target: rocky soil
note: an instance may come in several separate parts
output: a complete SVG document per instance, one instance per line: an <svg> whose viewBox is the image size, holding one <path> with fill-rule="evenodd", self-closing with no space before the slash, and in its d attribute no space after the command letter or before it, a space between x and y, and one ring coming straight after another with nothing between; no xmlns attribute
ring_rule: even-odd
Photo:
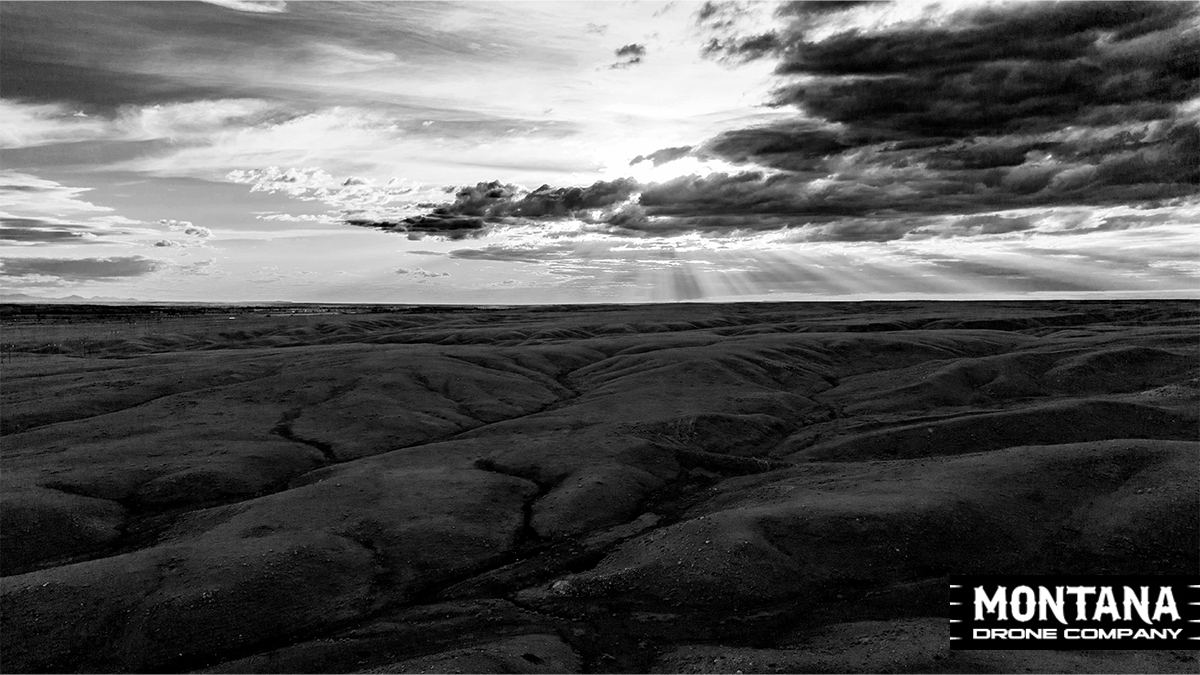
<svg viewBox="0 0 1200 675"><path fill-rule="evenodd" d="M84 355L15 353L3 365L0 494L0 659L8 672L1198 672L1197 652L949 651L946 576L953 573L1200 573L1200 360L1197 350L1200 303L1183 301L1098 302L745 304L452 309L267 322L248 328L107 340Z"/></svg>

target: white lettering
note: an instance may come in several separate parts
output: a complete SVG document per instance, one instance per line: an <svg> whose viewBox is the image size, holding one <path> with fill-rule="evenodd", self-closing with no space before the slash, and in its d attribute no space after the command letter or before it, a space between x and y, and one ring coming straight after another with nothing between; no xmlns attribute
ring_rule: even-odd
<svg viewBox="0 0 1200 675"><path fill-rule="evenodd" d="M1026 628L992 628L988 629L973 629L973 639L1030 640L1052 640L1057 639L1057 629L1053 628L1038 629Z"/></svg>
<svg viewBox="0 0 1200 675"><path fill-rule="evenodd" d="M1144 623L1150 624L1149 611L1149 588L1145 586L1140 587L1140 598L1135 592L1133 588L1126 586L1124 589L1124 619L1128 621L1132 620L1132 610L1136 610L1139 617Z"/></svg>
<svg viewBox="0 0 1200 675"><path fill-rule="evenodd" d="M1076 596L1076 620L1081 621L1087 620L1086 613L1086 599L1088 595L1097 592L1095 587L1072 586L1066 588L1066 593Z"/></svg>
<svg viewBox="0 0 1200 675"><path fill-rule="evenodd" d="M1053 613L1055 618L1059 623L1066 624L1067 622L1064 615L1064 599L1062 587L1056 587L1054 596L1051 596L1050 590L1043 586L1039 588L1039 620L1044 621L1046 620L1048 608Z"/></svg>
<svg viewBox="0 0 1200 675"><path fill-rule="evenodd" d="M1013 592L1011 596L1011 610L1014 619L1021 622L1025 622L1031 620L1035 613L1036 605L1034 592L1029 586L1018 586Z"/></svg>
<svg viewBox="0 0 1200 675"><path fill-rule="evenodd" d="M997 619L1001 621L1007 620L1006 605L1005 601L1006 595L1006 587L1002 586L998 587L993 597L988 598L983 586L979 586L974 589L975 621L983 621L985 612L997 614Z"/></svg>
<svg viewBox="0 0 1200 675"><path fill-rule="evenodd" d="M1160 589L1153 616L1153 621L1157 622L1162 614L1169 614L1173 621L1179 621L1181 618L1176 606L1172 590L1170 586L1162 586Z"/></svg>
<svg viewBox="0 0 1200 675"><path fill-rule="evenodd" d="M1178 628L1170 629L1136 629L1122 629L1068 628L1063 631L1063 639L1101 640L1131 637L1135 639L1177 639L1183 629Z"/></svg>
<svg viewBox="0 0 1200 675"><path fill-rule="evenodd" d="M1108 586L1100 587L1100 588L1093 620L1098 621L1105 615L1110 615L1113 621L1121 619L1118 606L1112 588Z"/></svg>

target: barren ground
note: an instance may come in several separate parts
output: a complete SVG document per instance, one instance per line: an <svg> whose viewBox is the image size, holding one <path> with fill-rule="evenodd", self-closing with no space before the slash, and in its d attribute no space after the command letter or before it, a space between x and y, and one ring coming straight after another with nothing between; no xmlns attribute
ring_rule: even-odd
<svg viewBox="0 0 1200 675"><path fill-rule="evenodd" d="M945 576L952 573L1200 573L1199 303L1184 301L1095 302L742 304L412 310L380 314L182 319L156 330L131 331L118 315L58 331L73 336L54 350L36 346L38 328L7 319L3 373L0 650L4 671L423 672L1198 672L1195 651L1097 652L949 651Z"/></svg>

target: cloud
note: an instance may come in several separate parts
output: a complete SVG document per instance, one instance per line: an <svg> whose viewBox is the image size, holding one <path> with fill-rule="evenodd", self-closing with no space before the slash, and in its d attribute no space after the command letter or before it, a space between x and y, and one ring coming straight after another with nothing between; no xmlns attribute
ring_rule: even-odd
<svg viewBox="0 0 1200 675"><path fill-rule="evenodd" d="M639 188L639 184L632 179L623 178L610 181L598 181L587 187L572 187L554 188L548 185L543 185L533 191L525 192L519 187L494 181L460 189L455 195L455 202L447 208L452 212L487 217L520 216L534 218L546 216L560 217L577 215L583 211L602 209L627 201Z"/></svg>
<svg viewBox="0 0 1200 675"><path fill-rule="evenodd" d="M720 59L727 61L747 61L754 60L779 53L782 49L783 45L777 33L769 32L748 37L723 39L717 38L711 38L701 52L704 56L711 56L718 55Z"/></svg>
<svg viewBox="0 0 1200 675"><path fill-rule="evenodd" d="M354 218L349 223L409 233L412 238L434 233L459 239L509 235L513 222L573 222L580 232L625 237L678 237L687 233L733 237L745 232L786 232L787 241L885 242L904 239L1009 236L1041 231L1022 218L986 214L1074 205L1159 204L1174 208L1189 202L1200 184L1200 106L1188 98L1196 96L1197 32L1186 28L1198 12L1192 5L1165 3L1030 3L918 9L879 3L788 3L777 11L771 41L756 39L767 24L757 4L709 2L694 14L701 30L721 33L739 57L779 59L776 71L784 80L771 103L796 110L792 118L727 130L699 144L675 146L636 156L630 164L664 164L684 158L725 162L734 169L647 182L622 179L572 187L542 186L532 191L498 181L459 188L452 202L428 201L425 212L392 219ZM642 45L631 44L617 51L624 58L640 58Z"/></svg>
<svg viewBox="0 0 1200 675"><path fill-rule="evenodd" d="M645 155L639 155L630 161L630 167L644 161L649 161L656 167L676 160L688 155L692 151L692 146L667 147Z"/></svg>
<svg viewBox="0 0 1200 675"><path fill-rule="evenodd" d="M4 122L0 129L0 149L34 147L58 143L82 141L103 138L112 133L106 121L78 114L66 106L54 103L34 104L24 104L6 99L0 99L0 117Z"/></svg>
<svg viewBox="0 0 1200 675"><path fill-rule="evenodd" d="M516 61L532 62L551 71L550 78L566 72L577 50L566 37L546 33L597 12L567 12L530 7L517 12L484 4L441 3L421 6L369 3L335 5L310 3L255 3L232 0L228 2L174 4L169 11L141 3L65 6L54 3L13 3L4 7L0 59L5 65L5 97L29 103L66 103L89 114L111 115L120 108L242 97L249 90L275 102L290 102L309 111L327 105L370 105L396 111L447 103L456 96L495 111L512 107L474 98L475 85L497 84ZM456 68L461 71L446 81L435 75ZM470 112L471 105L452 105L450 112ZM464 60L471 63L472 71L461 70ZM469 92L453 91L468 85Z"/></svg>
<svg viewBox="0 0 1200 675"><path fill-rule="evenodd" d="M369 213L389 206L389 211L404 211L417 214L417 204L440 198L444 195L443 189L430 185L394 178L381 185L376 185L373 180L350 176L340 180L318 167L290 168L285 170L273 165L265 169L233 170L224 177L231 182L250 185L251 192L281 193L302 201L319 201L333 208L342 209L344 217L352 215L358 220L368 219ZM287 219L265 217L263 219ZM390 206L399 203L399 207Z"/></svg>
<svg viewBox="0 0 1200 675"><path fill-rule="evenodd" d="M317 165L344 181L349 176L383 181L390 172L439 185L499 176L507 182L591 182L645 149L637 140L662 137L666 146L704 137L723 122L711 113L757 113L746 99L744 79L709 63L677 68L695 55L686 40L690 27L668 15L654 20L644 6L531 5L518 12L485 3L292 3L285 14L244 13L201 3L173 4L170 11L143 3L59 7L54 3L13 3L5 6L0 45L5 71L5 99L28 109L30 121L11 133L13 143L26 148L54 145L32 157L123 171L214 180L232 170ZM593 72L615 61L614 50L629 44L646 49L645 63L634 72ZM589 21L611 26L606 38L580 32ZM687 115L681 120L667 120L661 111L674 109ZM678 71L665 83L656 75L662 69ZM95 139L97 147L68 142ZM660 34L652 47L646 35ZM690 82L706 85L699 94Z"/></svg>
<svg viewBox="0 0 1200 675"><path fill-rule="evenodd" d="M280 192L296 198L317 199L313 194L321 190L327 190L338 183L333 176L318 167L292 168L283 170L274 165L265 169L233 170L224 177L231 182L251 185L251 192L262 192L271 193Z"/></svg>
<svg viewBox="0 0 1200 675"><path fill-rule="evenodd" d="M37 277L49 277L68 282L104 281L139 277L151 274L162 267L161 261L140 256L125 256L121 257L72 259L43 257L9 257L0 259L0 276L16 278Z"/></svg>
<svg viewBox="0 0 1200 675"><path fill-rule="evenodd" d="M201 0L207 3L239 11L257 13L278 13L285 12L287 7L286 3L282 0Z"/></svg>
<svg viewBox="0 0 1200 675"><path fill-rule="evenodd" d="M615 55L622 58L640 58L646 54L646 49L644 45L633 43L622 46L615 51Z"/></svg>
<svg viewBox="0 0 1200 675"><path fill-rule="evenodd" d="M1195 95L1200 42L1188 26L1197 9L1193 3L1076 2L1068 3L1020 3L962 10L949 16L946 24L915 23L877 32L848 30L817 41L796 33L776 71L782 75L804 75L805 81L783 88L775 102L794 105L827 120L850 123L893 136L960 136L1051 130L1111 105L1180 102Z"/></svg>
<svg viewBox="0 0 1200 675"><path fill-rule="evenodd" d="M678 178L642 186L638 203L646 217L625 227L646 233L809 227L807 236L844 240L888 240L908 232L904 225L888 226L885 220L915 214L973 213L1040 206L1175 203L1195 195L1200 184L1200 142L1196 98L1200 93L1200 35L1193 26L1200 12L1193 3L1024 3L943 8L873 3L787 3L776 14L787 24L764 34L753 3L707 2L694 14L701 30L716 34L704 52L734 62L772 58L782 82L770 104L796 110L794 118L725 131L691 149L689 155L722 159L745 169ZM959 230L956 236L993 233L984 226ZM824 223L829 218L853 219L840 224Z"/></svg>
<svg viewBox="0 0 1200 675"><path fill-rule="evenodd" d="M0 147L12 153L14 164L35 165L47 159L58 165L95 163L98 156L123 170L161 167L174 163L180 173L196 172L193 162L206 154L202 148L235 143L235 136L245 143L279 125L285 125L303 116L279 104L259 99L237 98L144 105L127 105L108 112L87 114L66 103L33 103L0 99L0 117L6 121L0 128ZM240 154L219 148L235 161Z"/></svg>
<svg viewBox="0 0 1200 675"><path fill-rule="evenodd" d="M342 222L342 220L331 215L327 214L299 214L277 213L260 213L254 217L259 220L282 222L309 222L327 224Z"/></svg>
<svg viewBox="0 0 1200 675"><path fill-rule="evenodd" d="M214 258L202 260L183 264L172 264L172 269L178 274L194 276L205 276L224 275L224 272L220 271Z"/></svg>
<svg viewBox="0 0 1200 675"><path fill-rule="evenodd" d="M591 223L617 223L630 212L624 208L640 188L640 183L631 179L623 178L612 181L598 181L587 187L552 187L545 184L530 192L516 185L493 181L459 188L454 191L455 201L439 204L425 214L392 220L375 218L347 218L347 224L409 234L412 239L426 235L438 235L454 239L483 236L490 232L494 223L516 218L557 220L567 218L578 218Z"/></svg>
<svg viewBox="0 0 1200 675"><path fill-rule="evenodd" d="M433 213L394 221L370 219L348 219L343 222L350 225L408 234L410 239L417 240L427 235L434 235L455 240L482 236L490 230L482 218L452 215L435 210Z"/></svg>
<svg viewBox="0 0 1200 675"><path fill-rule="evenodd" d="M647 51L645 46L637 43L629 43L613 51L619 60L608 67L611 69L623 69L641 63Z"/></svg>
<svg viewBox="0 0 1200 675"><path fill-rule="evenodd" d="M936 236L944 238L965 236L998 235L1030 231L1037 227L1037 219L1027 215L998 213L953 217L909 230L914 237L929 236Z"/></svg>
<svg viewBox="0 0 1200 675"><path fill-rule="evenodd" d="M433 278L448 277L451 275L447 272L432 272L419 267L414 269L400 268L395 269L394 273L398 275L409 276L425 279Z"/></svg>
<svg viewBox="0 0 1200 675"><path fill-rule="evenodd" d="M5 217L0 214L0 240L17 245L84 244L99 243L100 239L89 227L76 224L38 218Z"/></svg>
<svg viewBox="0 0 1200 675"><path fill-rule="evenodd" d="M84 244L118 242L156 234L142 222L114 214L111 208L95 204L80 198L92 188L68 186L29 174L8 170L0 172L0 238L17 245L30 246L61 244Z"/></svg>
<svg viewBox="0 0 1200 675"><path fill-rule="evenodd" d="M158 221L158 225L166 227L173 231L181 232L185 235L200 238L205 238L209 237L213 234L209 228L195 225L189 221L182 221L170 219L163 219Z"/></svg>
<svg viewBox="0 0 1200 675"><path fill-rule="evenodd" d="M1 170L0 175L0 208L15 210L29 210L43 214L63 217L75 215L112 212L111 208L97 205L79 198L92 188L65 186L55 181L40 178L30 174L9 170Z"/></svg>
<svg viewBox="0 0 1200 675"><path fill-rule="evenodd" d="M520 246L505 244L494 244L479 248L456 249L446 254L450 259L471 260L482 260L500 262L543 263L556 260L570 260L578 257L577 245L573 242L559 242Z"/></svg>
<svg viewBox="0 0 1200 675"><path fill-rule="evenodd" d="M788 14L787 5L779 6L772 17L764 14L765 3L743 2L731 0L717 2L709 1L702 4L693 15L697 26L708 39L701 51L702 56L715 59L728 64L743 63L779 53L785 45L776 21L771 20ZM818 11L825 7L840 10L843 3L833 2L821 2ZM788 3L800 5L804 3Z"/></svg>
<svg viewBox="0 0 1200 675"><path fill-rule="evenodd" d="M236 60L256 52L260 60L304 59L319 35L330 32L315 25L317 17L303 11L286 23L270 15L283 9L283 3L257 3L233 0L219 3L194 3L176 5L167 13L151 6L125 5L60 7L53 4L5 7L0 57L5 67L5 97L32 103L70 103L87 111L110 115L124 106L137 107L235 97L243 90L241 78L248 62ZM199 63L218 64L228 59L230 65L221 78L212 78L210 69L193 65ZM331 25L338 15L326 19Z"/></svg>
<svg viewBox="0 0 1200 675"><path fill-rule="evenodd" d="M721 134L705 143L702 151L734 163L744 163L751 162L770 167L794 171L811 171L823 168L823 159L855 146L836 127L816 122L796 122L792 123L733 130Z"/></svg>

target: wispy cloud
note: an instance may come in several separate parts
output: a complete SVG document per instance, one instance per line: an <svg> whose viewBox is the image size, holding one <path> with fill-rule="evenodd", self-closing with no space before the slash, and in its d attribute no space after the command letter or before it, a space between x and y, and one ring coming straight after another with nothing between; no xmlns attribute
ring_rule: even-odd
<svg viewBox="0 0 1200 675"><path fill-rule="evenodd" d="M75 259L40 257L0 258L0 276L24 278L46 278L59 281L72 282L101 281L145 276L160 269L162 262L141 256L122 256L105 258L79 258Z"/></svg>
<svg viewBox="0 0 1200 675"><path fill-rule="evenodd" d="M564 179L574 172L592 179L644 152L650 139L687 140L710 133L724 117L768 114L745 97L747 90L766 89L766 66L751 77L705 63L697 69L685 22L654 12L656 6L612 6L577 3L523 6L520 12L489 3L295 3L278 15L194 3L174 5L169 13L154 5L79 6L70 11L53 3L5 5L0 58L5 64L5 97L15 107L4 140L16 148L89 139L128 143L149 139L170 140L110 166L116 170L211 179L236 169L251 170L274 166L320 166L327 171L386 180L391 174L431 183L459 182L472 171L500 171L504 181ZM600 72L624 43L621 59L641 59L648 49L643 40L650 31L658 33L653 60L627 72ZM607 28L604 34L580 29L600 19Z"/></svg>
<svg viewBox="0 0 1200 675"><path fill-rule="evenodd" d="M287 3L283 0L203 0L201 1L239 11L257 13L278 13L286 11Z"/></svg>
<svg viewBox="0 0 1200 675"><path fill-rule="evenodd" d="M0 214L0 240L8 245L26 245L30 246L60 244L77 244L100 243L100 238L90 230L94 228L67 221L59 221L40 218L16 217L7 217Z"/></svg>
<svg viewBox="0 0 1200 675"><path fill-rule="evenodd" d="M8 170L0 170L0 208L11 210L34 210L40 213L62 217L112 212L111 208L97 205L80 198L92 188L65 186L55 181L40 178L31 174Z"/></svg>
<svg viewBox="0 0 1200 675"><path fill-rule="evenodd" d="M157 223L148 223L117 214L111 207L98 205L84 198L93 188L70 186L22 172L0 170L0 239L12 246L29 247L94 244L127 245L149 245L161 237L164 229L176 231L194 241L213 235L210 229L184 221L162 220Z"/></svg>

